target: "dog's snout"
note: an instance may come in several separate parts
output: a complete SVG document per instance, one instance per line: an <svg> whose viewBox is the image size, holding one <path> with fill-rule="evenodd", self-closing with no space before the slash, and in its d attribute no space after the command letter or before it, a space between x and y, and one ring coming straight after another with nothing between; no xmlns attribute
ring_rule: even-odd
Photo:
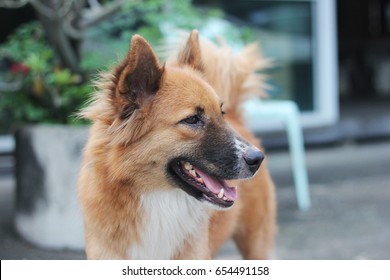
<svg viewBox="0 0 390 280"><path fill-rule="evenodd" d="M255 173L259 168L264 159L264 154L260 151L256 149L251 149L245 153L244 156L243 155L245 161L248 166L249 170L253 173Z"/></svg>

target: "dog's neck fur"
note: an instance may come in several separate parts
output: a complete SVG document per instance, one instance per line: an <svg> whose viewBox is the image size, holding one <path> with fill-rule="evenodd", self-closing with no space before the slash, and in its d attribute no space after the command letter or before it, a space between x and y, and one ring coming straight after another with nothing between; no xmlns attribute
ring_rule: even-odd
<svg viewBox="0 0 390 280"><path fill-rule="evenodd" d="M139 244L135 244L129 249L128 253L129 259L171 259L180 254L179 249L184 247L186 241L193 236L207 235L207 233L202 232L202 228L207 228L208 223L210 216L209 212L204 205L188 195L179 189L160 191L141 195L141 207L144 213L142 224L139 234L141 240ZM204 225L205 227L199 226Z"/></svg>

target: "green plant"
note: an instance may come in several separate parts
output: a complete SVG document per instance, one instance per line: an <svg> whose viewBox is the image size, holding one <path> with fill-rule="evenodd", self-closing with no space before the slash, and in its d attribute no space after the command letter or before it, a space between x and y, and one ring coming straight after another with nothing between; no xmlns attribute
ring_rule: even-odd
<svg viewBox="0 0 390 280"><path fill-rule="evenodd" d="M62 68L56 55L52 48L47 42L44 36L41 26L38 22L33 22L21 26L8 38L7 42L0 47L0 59L9 67L3 73L2 84L12 84L15 86L10 89L0 89L0 124L1 132L9 131L17 126L29 123L58 123L67 124L76 122L72 116L77 109L84 103L92 89L87 80L85 83L81 76L72 74L69 69Z"/></svg>
<svg viewBox="0 0 390 280"><path fill-rule="evenodd" d="M218 35L226 39L229 43L241 45L245 42L251 42L255 40L255 31L251 28L237 24L225 19L225 15L221 9L213 8L204 8L194 7L191 0L172 0L168 1L164 0L134 0L125 2L124 6L120 12L110 19L105 21L98 25L89 29L87 33L82 65L84 69L89 68L102 68L107 65L107 61L112 61L116 59L118 55L123 56L128 51L131 36L136 33L140 34L144 37L154 46L160 46L164 41L164 39L171 38L179 35L178 29L189 31L193 29L198 29L202 35L208 35L211 40L217 34L210 34L209 30L218 25Z"/></svg>

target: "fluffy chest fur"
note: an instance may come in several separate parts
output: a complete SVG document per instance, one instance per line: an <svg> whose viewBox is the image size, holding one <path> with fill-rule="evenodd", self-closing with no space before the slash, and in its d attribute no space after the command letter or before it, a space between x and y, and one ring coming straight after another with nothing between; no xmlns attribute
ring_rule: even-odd
<svg viewBox="0 0 390 280"><path fill-rule="evenodd" d="M180 189L167 191L159 191L143 195L141 198L141 205L143 212L143 225L140 232L141 242L129 248L128 253L130 259L172 259L184 245L185 240L192 236L197 236L201 234L201 223L208 223L209 215L203 205L191 197Z"/></svg>

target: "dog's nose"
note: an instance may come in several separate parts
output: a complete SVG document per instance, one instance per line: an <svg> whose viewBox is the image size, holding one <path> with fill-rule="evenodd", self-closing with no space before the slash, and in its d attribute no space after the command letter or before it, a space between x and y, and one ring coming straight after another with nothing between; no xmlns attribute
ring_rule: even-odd
<svg viewBox="0 0 390 280"><path fill-rule="evenodd" d="M260 151L256 149L251 149L244 154L244 159L248 166L249 170L253 173L255 173L259 168L261 164L264 159L264 154Z"/></svg>

